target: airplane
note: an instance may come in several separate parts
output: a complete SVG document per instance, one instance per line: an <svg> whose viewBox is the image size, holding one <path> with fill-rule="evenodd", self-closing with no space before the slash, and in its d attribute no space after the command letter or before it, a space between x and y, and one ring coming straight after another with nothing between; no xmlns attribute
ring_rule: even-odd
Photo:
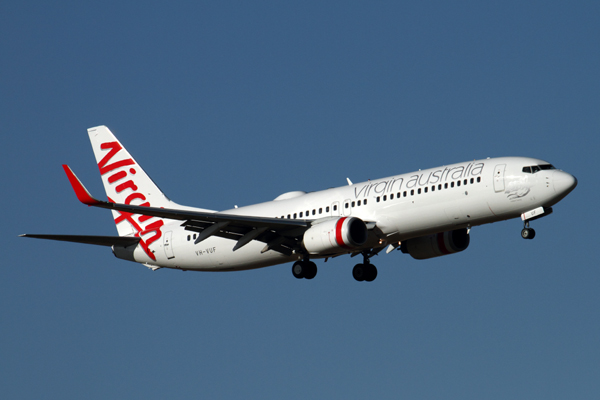
<svg viewBox="0 0 600 400"><path fill-rule="evenodd" d="M529 222L551 214L554 206L577 186L577 178L540 159L521 157L490 158L465 162L367 181L355 184L347 179L348 185L315 192L294 191L285 193L271 201L222 211L217 211L180 205L170 200L157 186L105 125L87 129L108 200L104 201L93 198L68 165L62 165L79 201L87 205L111 210L119 236L48 235L28 234L20 236L109 246L117 258L140 263L153 270L165 268L195 271L241 271L292 262L292 275L299 279L313 279L317 273L317 265L311 260L336 257L341 255L362 256L362 262L353 266L352 275L356 281L373 281L377 276L377 269L369 260L386 248L386 253L398 250L420 260L461 252L469 247L471 227L520 217L523 222L521 237L532 240L536 234Z"/></svg>

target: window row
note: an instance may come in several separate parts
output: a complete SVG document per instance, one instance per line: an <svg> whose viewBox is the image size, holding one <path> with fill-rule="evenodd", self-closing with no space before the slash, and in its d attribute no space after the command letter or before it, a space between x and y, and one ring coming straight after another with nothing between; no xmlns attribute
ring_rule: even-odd
<svg viewBox="0 0 600 400"><path fill-rule="evenodd" d="M442 184L428 186L423 188L413 189L409 191L405 191L394 194L379 196L376 199L377 202L392 200L398 198L412 196L416 194L427 193L430 191L433 192L437 190L440 191L444 189L452 188L481 182L481 177L473 178L449 182ZM326 214L330 212L330 208L328 205L327 207L310 210L303 211L291 214L283 215L279 218L284 219L310 218L309 217L323 214L324 209ZM364 200L352 201L347 201L343 204L345 209L367 205L368 199L362 199ZM333 211L337 211L338 207L335 203L332 207Z"/></svg>
<svg viewBox="0 0 600 400"><path fill-rule="evenodd" d="M478 178L473 178L455 181L449 183L439 184L437 186L437 190L439 191L450 188L459 187L462 185L472 184L481 182L481 177L476 177ZM436 190L436 185L432 185L431 187L428 186L423 188L419 188L416 190L416 194L427 193L430 191L433 192ZM396 198L411 196L415 195L415 189L411 189L410 191L397 192ZM376 198L376 202L384 201L388 201L388 195L384 195ZM395 195L393 193L389 195L389 200L393 200Z"/></svg>

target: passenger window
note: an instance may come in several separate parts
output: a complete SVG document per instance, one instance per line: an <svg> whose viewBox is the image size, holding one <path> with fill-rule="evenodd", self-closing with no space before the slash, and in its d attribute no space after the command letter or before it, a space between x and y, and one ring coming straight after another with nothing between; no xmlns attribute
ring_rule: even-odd
<svg viewBox="0 0 600 400"><path fill-rule="evenodd" d="M196 234L193 234L193 238L194 240L198 237L197 236Z"/></svg>
<svg viewBox="0 0 600 400"><path fill-rule="evenodd" d="M438 190L442 190L442 186L440 183L438 186Z"/></svg>
<svg viewBox="0 0 600 400"><path fill-rule="evenodd" d="M475 183L474 182L474 178L471 178L470 181L471 184Z"/></svg>
<svg viewBox="0 0 600 400"><path fill-rule="evenodd" d="M383 201L386 201L387 200L387 196L385 194L383 197Z"/></svg>
<svg viewBox="0 0 600 400"><path fill-rule="evenodd" d="M316 215L316 211L314 208L312 211L312 215Z"/></svg>
<svg viewBox="0 0 600 400"><path fill-rule="evenodd" d="M291 215L289 213L287 216L287 219L291 219Z"/></svg>
<svg viewBox="0 0 600 400"><path fill-rule="evenodd" d="M481 177L478 177L477 180L478 183L481 182Z"/></svg>
<svg viewBox="0 0 600 400"><path fill-rule="evenodd" d="M417 192L419 194L421 194L421 188L419 188Z"/></svg>
<svg viewBox="0 0 600 400"><path fill-rule="evenodd" d="M187 235L187 241L190 241L190 235Z"/></svg>
<svg viewBox="0 0 600 400"><path fill-rule="evenodd" d="M363 203L363 205L367 205L367 199L365 199Z"/></svg>
<svg viewBox="0 0 600 400"><path fill-rule="evenodd" d="M403 193L403 197L407 197L407 191L404 191Z"/></svg>
<svg viewBox="0 0 600 400"><path fill-rule="evenodd" d="M377 202L380 202L380 198L379 195L376 199Z"/></svg>
<svg viewBox="0 0 600 400"><path fill-rule="evenodd" d="M351 205L354 209L355 206L355 203L353 200Z"/></svg>
<svg viewBox="0 0 600 400"><path fill-rule="evenodd" d="M304 217L303 216L303 212L300 212L299 215L300 218Z"/></svg>
<svg viewBox="0 0 600 400"><path fill-rule="evenodd" d="M435 192L435 186L434 184L431 188L432 193L434 190Z"/></svg>
<svg viewBox="0 0 600 400"><path fill-rule="evenodd" d="M454 186L454 182L451 182L450 187L453 188Z"/></svg>
<svg viewBox="0 0 600 400"><path fill-rule="evenodd" d="M294 220L295 219L297 218L297 214L295 212L293 215Z"/></svg>
<svg viewBox="0 0 600 400"><path fill-rule="evenodd" d="M391 201L394 197L394 194L390 194L390 199Z"/></svg>
<svg viewBox="0 0 600 400"><path fill-rule="evenodd" d="M457 181L457 187L460 187L461 185L461 181Z"/></svg>
<svg viewBox="0 0 600 400"><path fill-rule="evenodd" d="M424 190L425 193L429 192L428 191L428 187L425 187Z"/></svg>
<svg viewBox="0 0 600 400"><path fill-rule="evenodd" d="M467 179L464 179L463 183L465 184L463 185L467 185L468 181Z"/></svg>
<svg viewBox="0 0 600 400"><path fill-rule="evenodd" d="M319 208L319 214L322 214L322 208Z"/></svg>
<svg viewBox="0 0 600 400"><path fill-rule="evenodd" d="M345 203L344 205L346 209L349 208L349 203Z"/></svg>
<svg viewBox="0 0 600 400"><path fill-rule="evenodd" d="M414 189L412 189L410 193L412 197L414 194Z"/></svg>
<svg viewBox="0 0 600 400"><path fill-rule="evenodd" d="M361 201L360 199L357 203L358 206L361 206Z"/></svg>

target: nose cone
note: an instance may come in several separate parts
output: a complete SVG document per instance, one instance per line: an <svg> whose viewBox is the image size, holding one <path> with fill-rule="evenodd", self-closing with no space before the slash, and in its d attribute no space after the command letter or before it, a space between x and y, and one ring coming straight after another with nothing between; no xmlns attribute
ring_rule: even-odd
<svg viewBox="0 0 600 400"><path fill-rule="evenodd" d="M577 185L577 179L572 175L563 171L555 171L553 178L554 189L557 194L565 196L573 190Z"/></svg>

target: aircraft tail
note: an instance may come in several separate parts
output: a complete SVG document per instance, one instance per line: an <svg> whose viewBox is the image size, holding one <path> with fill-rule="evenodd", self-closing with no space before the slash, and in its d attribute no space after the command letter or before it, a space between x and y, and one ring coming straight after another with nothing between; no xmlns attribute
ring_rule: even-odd
<svg viewBox="0 0 600 400"><path fill-rule="evenodd" d="M109 201L116 203L155 207L176 208L180 207L169 200L106 126L99 126L88 129L88 132L105 190ZM112 210L119 236L138 236L150 231L155 231L163 225L163 221L154 217L139 215L133 215Z"/></svg>

